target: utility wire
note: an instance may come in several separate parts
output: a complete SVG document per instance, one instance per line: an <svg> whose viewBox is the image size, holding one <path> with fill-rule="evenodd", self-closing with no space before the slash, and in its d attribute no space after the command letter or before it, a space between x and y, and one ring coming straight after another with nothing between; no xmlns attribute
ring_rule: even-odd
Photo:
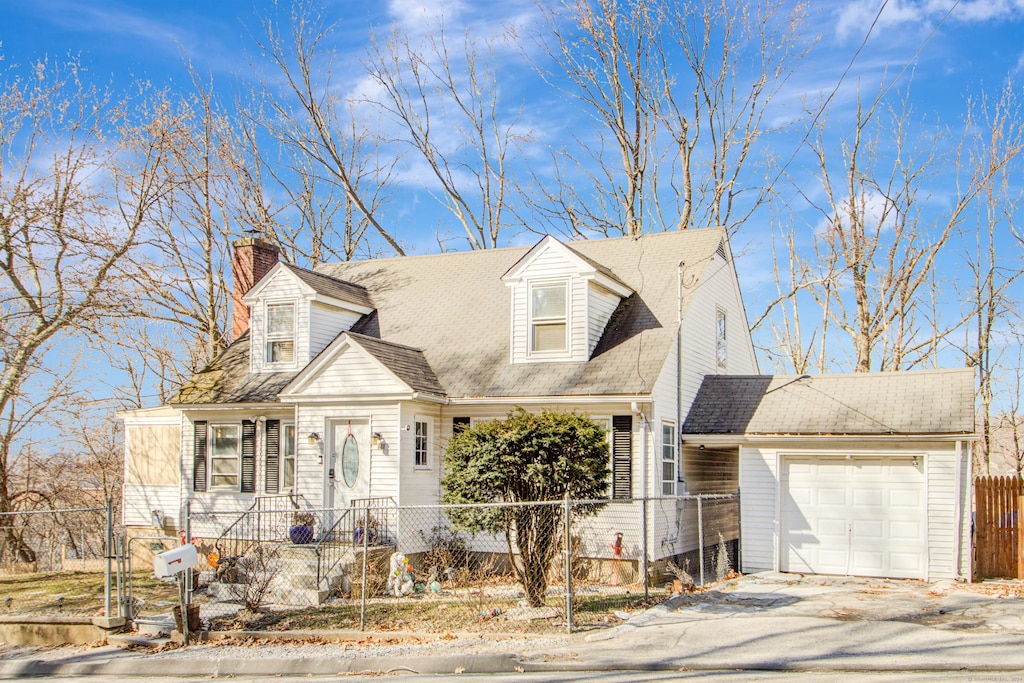
<svg viewBox="0 0 1024 683"><path fill-rule="evenodd" d="M852 69L855 62L864 49L890 0L884 0L867 31L862 42L854 54L834 87L816 113L800 143L795 147L792 154L773 179L763 190L759 201L763 200L765 195L779 180L793 162L801 149L807 142L815 126L837 93L845 79ZM879 99L884 98L891 88L900 80L907 70L918 58L928 44L960 4L962 0L955 0L949 9L931 31L912 56L903 66L900 71L881 92Z"/></svg>

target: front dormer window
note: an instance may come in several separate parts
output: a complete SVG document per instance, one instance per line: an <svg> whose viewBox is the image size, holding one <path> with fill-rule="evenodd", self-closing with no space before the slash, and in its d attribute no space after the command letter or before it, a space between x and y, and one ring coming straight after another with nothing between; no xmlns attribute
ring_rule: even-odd
<svg viewBox="0 0 1024 683"><path fill-rule="evenodd" d="M285 302L283 303L268 303L266 311L266 362L274 364L290 364L295 362L295 302Z"/></svg>
<svg viewBox="0 0 1024 683"><path fill-rule="evenodd" d="M532 284L530 289L531 353L564 353L568 348L568 282Z"/></svg>

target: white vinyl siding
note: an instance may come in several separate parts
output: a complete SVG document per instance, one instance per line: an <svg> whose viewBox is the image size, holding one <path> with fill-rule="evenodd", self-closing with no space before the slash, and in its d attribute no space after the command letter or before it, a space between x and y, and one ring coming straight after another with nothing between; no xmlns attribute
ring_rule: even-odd
<svg viewBox="0 0 1024 683"><path fill-rule="evenodd" d="M315 302L311 302L309 334L310 360L315 357L335 339L341 332L349 330L362 316L361 314L351 311Z"/></svg>
<svg viewBox="0 0 1024 683"><path fill-rule="evenodd" d="M683 417L687 412L706 374L720 374L716 356L716 322L719 308L725 312L727 329L726 336L728 367L728 374L759 374L749 332L745 329L746 321L738 285L733 268L717 261L709 266L700 284L683 294L692 298L683 318L681 335L684 361L682 365L680 392Z"/></svg>
<svg viewBox="0 0 1024 683"><path fill-rule="evenodd" d="M303 387L300 394L306 396L317 397L353 395L376 395L400 392L409 392L408 387L398 381L382 367L380 363L360 350L350 346L339 351L336 357Z"/></svg>
<svg viewBox="0 0 1024 683"><path fill-rule="evenodd" d="M740 472L743 573L778 570L785 565L780 555L783 531L784 491L780 482L784 478L778 468L783 459L804 456L864 459L893 458L909 460L916 455L924 472L926 544L926 554L923 578L930 580L966 576L969 563L969 532L963 511L970 509L970 488L963 478L957 483L957 459L963 464L963 455L957 453L955 443L906 444L894 442L881 445L855 444L841 450L833 444L823 449L824 442L808 441L797 445L773 446L769 444L741 447Z"/></svg>
<svg viewBox="0 0 1024 683"><path fill-rule="evenodd" d="M152 511L158 510L165 514L165 528L179 527L178 518L180 490L178 484L166 484L162 485L134 483L125 482L123 487L122 522L124 526L136 526L153 527L153 520Z"/></svg>
<svg viewBox="0 0 1024 683"><path fill-rule="evenodd" d="M620 298L615 294L591 282L588 288L588 344L587 353L589 358L592 354L602 336L606 325L619 304Z"/></svg>
<svg viewBox="0 0 1024 683"><path fill-rule="evenodd" d="M409 401L401 404L399 410L399 438L396 462L398 469L398 488L397 499L401 505L435 505L441 503L441 491L440 480L444 450L447 442L440 439L441 430L440 405ZM427 423L427 467L419 467L416 462L417 430L416 423ZM418 522L422 524L422 515Z"/></svg>

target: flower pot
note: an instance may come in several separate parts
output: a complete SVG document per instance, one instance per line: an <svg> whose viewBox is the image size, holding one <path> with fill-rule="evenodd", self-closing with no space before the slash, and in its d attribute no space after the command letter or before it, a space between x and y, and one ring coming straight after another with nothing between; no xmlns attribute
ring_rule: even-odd
<svg viewBox="0 0 1024 683"><path fill-rule="evenodd" d="M292 542L296 544L307 544L312 542L314 538L313 526L309 525L295 525L290 527L289 533L289 537Z"/></svg>

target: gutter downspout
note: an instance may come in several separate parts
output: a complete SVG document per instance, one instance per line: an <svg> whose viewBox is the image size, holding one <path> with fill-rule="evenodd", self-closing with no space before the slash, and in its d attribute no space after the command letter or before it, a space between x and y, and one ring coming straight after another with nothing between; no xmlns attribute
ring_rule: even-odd
<svg viewBox="0 0 1024 683"><path fill-rule="evenodd" d="M676 348L676 420L677 481L682 473L682 426L683 422L682 407L682 326L683 294L683 270L685 266L685 260L680 260L678 264L677 303ZM686 483L683 479L683 493L686 493Z"/></svg>

